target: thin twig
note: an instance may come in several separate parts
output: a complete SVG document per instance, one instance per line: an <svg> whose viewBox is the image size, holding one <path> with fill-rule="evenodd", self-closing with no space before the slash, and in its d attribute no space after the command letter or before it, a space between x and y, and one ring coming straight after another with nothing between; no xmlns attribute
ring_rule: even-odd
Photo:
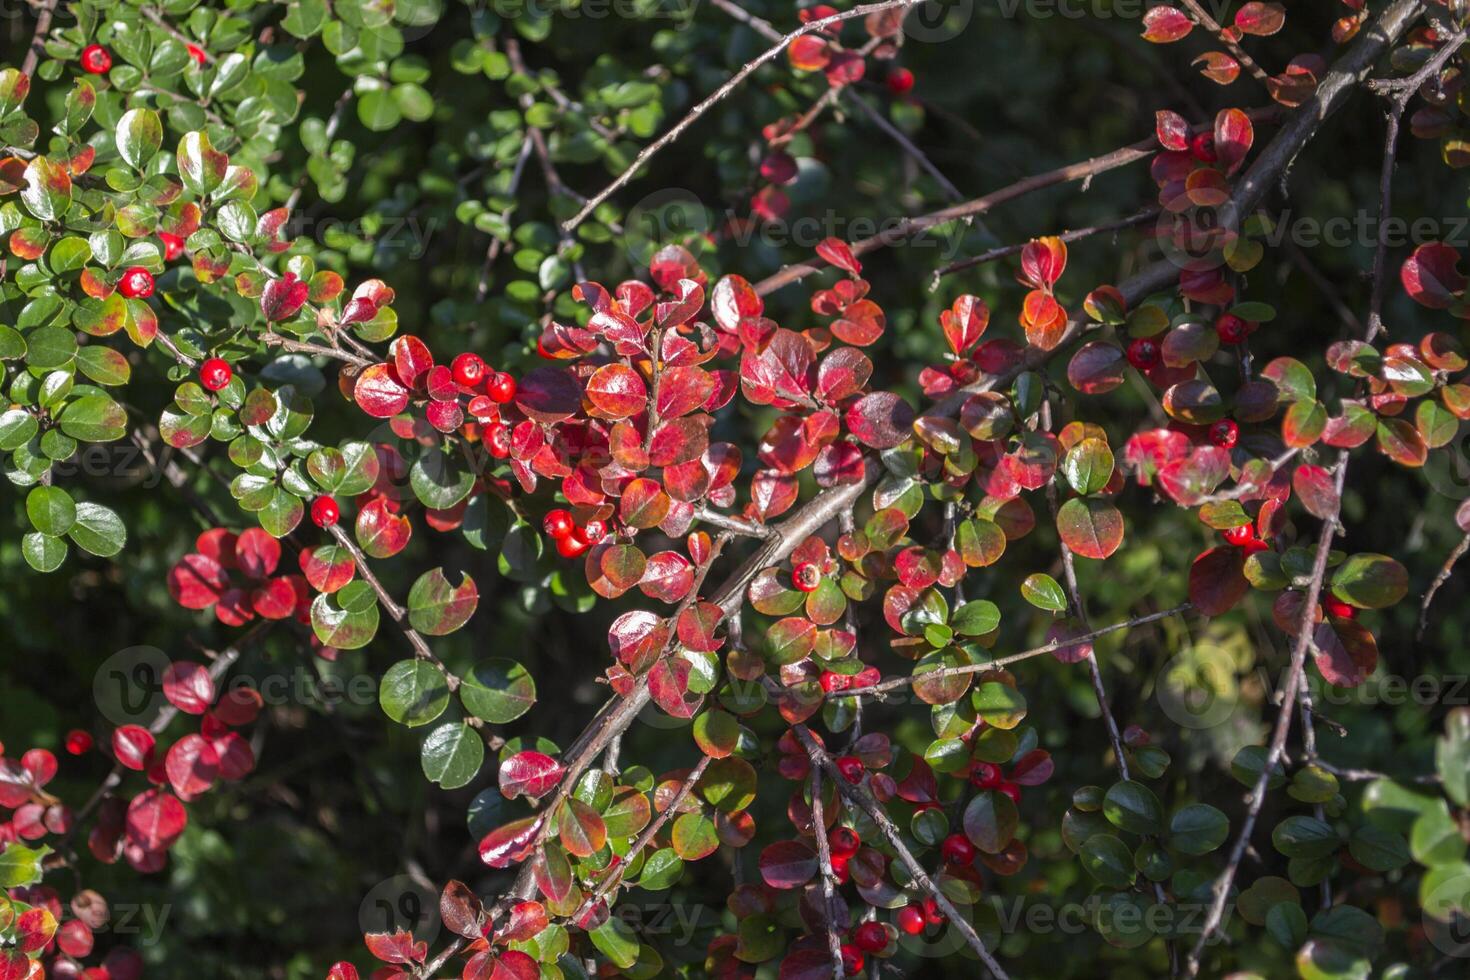
<svg viewBox="0 0 1470 980"><path fill-rule="evenodd" d="M782 53L789 44L801 37L841 22L900 7L912 6L920 0L881 0L810 21L783 36L782 40L743 66L660 137L642 149L631 163L618 177L591 197L579 212L562 225L565 231L571 232L586 219L596 207L633 179L652 157L679 138L688 128L711 108L729 95L756 70Z"/></svg>
<svg viewBox="0 0 1470 980"><path fill-rule="evenodd" d="M1450 579L1454 565L1470 550L1470 533L1466 533L1448 556L1425 594L1420 607L1416 639L1421 641L1428 627L1428 619L1430 607L1438 591Z"/></svg>
<svg viewBox="0 0 1470 980"><path fill-rule="evenodd" d="M992 248L978 255L957 260L942 267L933 273L929 287L931 292L937 289L942 278L955 272L981 265L1019 253L1027 247L1028 242ZM1064 243L1070 243L1099 233L1122 230L1156 219L1160 213L1158 208L1150 208L1135 214L1109 222L1067 231L1055 236Z"/></svg>
<svg viewBox="0 0 1470 980"><path fill-rule="evenodd" d="M1223 28L1197 0L1181 0L1184 6L1202 27L1211 32L1223 43L1239 63L1254 77L1263 83L1269 82L1270 75L1255 62L1232 35Z"/></svg>
<svg viewBox="0 0 1470 980"><path fill-rule="evenodd" d="M836 904L833 885L835 879L829 842L827 838L824 808L822 797L822 768L814 762L810 767L809 785L812 798L812 826L819 858L819 875L823 898L822 917L835 978L845 975L841 949L841 941L835 920Z"/></svg>
<svg viewBox="0 0 1470 980"><path fill-rule="evenodd" d="M33 75L45 46L46 35L49 31L58 0L45 0L35 10L37 20L31 41L20 69L21 73L29 77Z"/></svg>

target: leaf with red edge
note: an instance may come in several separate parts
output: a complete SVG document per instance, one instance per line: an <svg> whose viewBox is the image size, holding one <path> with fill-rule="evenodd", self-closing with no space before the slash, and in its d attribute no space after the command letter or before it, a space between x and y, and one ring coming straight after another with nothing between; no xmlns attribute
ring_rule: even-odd
<svg viewBox="0 0 1470 980"><path fill-rule="evenodd" d="M833 266L855 276L861 274L861 265L854 255L850 246L843 240L833 237L829 237L818 244L815 249L818 256Z"/></svg>
<svg viewBox="0 0 1470 980"><path fill-rule="evenodd" d="M1232 84L1238 77L1242 68L1238 61L1224 52L1212 51L1199 55L1190 64L1204 66L1199 69L1202 76L1222 86Z"/></svg>
<svg viewBox="0 0 1470 980"><path fill-rule="evenodd" d="M518 381L515 404L530 419L544 425L551 425L571 417L582 407L582 389L575 375L567 368L546 366L535 368Z"/></svg>
<svg viewBox="0 0 1470 980"><path fill-rule="evenodd" d="M1059 280L1065 269L1067 258L1067 246L1058 236L1047 236L1027 243L1022 249L1020 281L1037 289L1048 291Z"/></svg>
<svg viewBox="0 0 1470 980"><path fill-rule="evenodd" d="M1189 34L1195 24L1181 10L1163 5L1149 8L1143 19L1145 30L1141 36L1152 43L1170 43L1181 39Z"/></svg>
<svg viewBox="0 0 1470 980"><path fill-rule="evenodd" d="M363 370L357 377L353 391L353 401L369 415L376 418L389 418L398 414L407 407L409 400L409 390L400 384L387 364L374 364Z"/></svg>
<svg viewBox="0 0 1470 980"><path fill-rule="evenodd" d="M351 581L355 577L356 566L350 552L337 545L321 545L305 549L300 553L298 561L308 583L317 591L329 593L337 591Z"/></svg>
<svg viewBox="0 0 1470 980"><path fill-rule="evenodd" d="M1377 420L1376 445L1379 451L1401 465L1409 467L1420 467L1426 463L1428 455L1428 447L1422 435L1412 423L1403 418L1381 418Z"/></svg>
<svg viewBox="0 0 1470 980"><path fill-rule="evenodd" d="M912 407L894 392L879 391L868 394L852 404L847 411L845 418L846 427L859 441L872 448L887 449L901 444L911 436L913 423L916 415Z"/></svg>
<svg viewBox="0 0 1470 980"><path fill-rule="evenodd" d="M862 299L846 307L841 317L833 322L831 326L832 333L845 343L857 346L868 346L880 339L886 326L886 317L881 308L871 300Z"/></svg>
<svg viewBox="0 0 1470 980"><path fill-rule="evenodd" d="M134 771L144 771L151 765L155 746L155 737L150 731L136 724L122 725L114 731L112 737L112 748L114 757L119 764Z"/></svg>
<svg viewBox="0 0 1470 980"><path fill-rule="evenodd" d="M671 604L681 601L694 585L694 567L684 555L671 550L666 550L648 557L646 568L639 584L640 590L651 598Z"/></svg>
<svg viewBox="0 0 1470 980"><path fill-rule="evenodd" d="M1250 0L1237 11L1234 18L1234 25L1241 33L1256 36L1270 36L1280 31L1285 22L1285 9L1279 4Z"/></svg>
<svg viewBox="0 0 1470 980"><path fill-rule="evenodd" d="M1080 347L1072 357L1067 368L1068 380L1077 391L1090 395L1103 394L1120 386L1125 379L1126 358L1122 350L1112 344L1101 341L1092 341Z"/></svg>
<svg viewBox="0 0 1470 980"><path fill-rule="evenodd" d="M727 275L718 280L711 294L711 311L717 325L722 329L731 333L737 332L742 320L759 317L763 311L763 301L749 281L738 275Z"/></svg>
<svg viewBox="0 0 1470 980"><path fill-rule="evenodd" d="M356 539L368 556L381 559L390 557L401 552L407 545L412 535L412 524L406 517L395 512L394 505L387 498L379 497L374 499L359 510L354 527Z"/></svg>
<svg viewBox="0 0 1470 980"><path fill-rule="evenodd" d="M678 657L670 657L657 661L649 672L649 688L653 701L669 715L676 718L691 718L702 703L702 696L689 690L689 680L692 667L689 661Z"/></svg>
<svg viewBox="0 0 1470 980"><path fill-rule="evenodd" d="M128 806L125 819L125 827L129 841L146 851L158 851L166 849L181 835L187 823L187 812L182 803L171 794L155 788L146 791L134 798Z"/></svg>
<svg viewBox="0 0 1470 980"><path fill-rule="evenodd" d="M208 791L220 774L220 759L212 744L198 734L188 734L171 747L165 758L165 772L170 784L180 799L188 801Z"/></svg>
<svg viewBox="0 0 1470 980"><path fill-rule="evenodd" d="M662 522L669 510L670 500L657 481L644 478L631 480L624 489L619 505L619 516L623 523L631 527L643 529L655 527Z"/></svg>
<svg viewBox="0 0 1470 980"><path fill-rule="evenodd" d="M1057 514L1058 529L1063 542L1077 555L1092 559L1105 559L1115 552L1124 539L1124 526L1121 513L1110 501L1089 497L1070 499L1063 504Z"/></svg>
<svg viewBox="0 0 1470 980"><path fill-rule="evenodd" d="M328 972L326 980L360 980L360 974L354 965L346 961L339 961L331 966Z"/></svg>
<svg viewBox="0 0 1470 980"><path fill-rule="evenodd" d="M1219 165L1226 174L1231 174L1238 168L1251 148L1254 136L1252 123L1245 112L1232 108L1219 111L1216 117L1214 127L1214 143Z"/></svg>
<svg viewBox="0 0 1470 980"><path fill-rule="evenodd" d="M498 782L501 793L509 800L524 795L535 799L542 797L557 785L564 771L560 763L549 755L537 751L527 750L516 753L501 763L498 774Z"/></svg>
<svg viewBox="0 0 1470 980"><path fill-rule="evenodd" d="M217 602L222 594L230 585L229 576L218 562L203 554L191 553L183 556L169 571L166 581L168 592L175 602L187 609L205 609Z"/></svg>
<svg viewBox="0 0 1470 980"><path fill-rule="evenodd" d="M1309 464L1304 464L1297 467L1292 476L1293 489L1309 512L1318 518L1325 519L1337 513L1338 499L1333 478L1328 470L1320 466Z"/></svg>
<svg viewBox="0 0 1470 980"><path fill-rule="evenodd" d="M592 806L576 797L569 797L562 805L558 822L558 838L568 853L581 858L590 857L602 849L607 839L606 827L602 818Z"/></svg>
<svg viewBox="0 0 1470 980"><path fill-rule="evenodd" d="M1458 269L1460 255L1455 248L1439 241L1419 245L1411 256L1405 260L1400 270L1401 283L1410 297L1420 304L1433 309L1446 309L1452 305L1466 287L1466 278Z"/></svg>
<svg viewBox="0 0 1470 980"><path fill-rule="evenodd" d="M799 840L776 841L763 849L758 860L759 871L763 880L769 887L784 890L788 890L802 887L816 875L818 870L817 855L810 846Z"/></svg>
<svg viewBox="0 0 1470 980"><path fill-rule="evenodd" d="M1179 113L1169 110L1158 110L1156 114L1156 136L1160 144L1166 149L1173 151L1184 151L1189 149L1191 132L1189 122Z"/></svg>
<svg viewBox="0 0 1470 980"><path fill-rule="evenodd" d="M747 349L740 360L740 378L742 390L748 400L756 404L771 404L779 401L790 402L805 401L813 387L815 358L811 345L801 334L781 328L776 330L764 348L758 352Z"/></svg>
<svg viewBox="0 0 1470 980"><path fill-rule="evenodd" d="M207 668L200 663L187 661L174 661L165 671L162 681L162 690L167 700L185 714L202 715L208 710L215 698L215 685Z"/></svg>
<svg viewBox="0 0 1470 980"><path fill-rule="evenodd" d="M1217 616L1229 611L1245 596L1250 587L1243 573L1244 565L1243 550L1225 545L1207 550L1196 557L1191 566L1188 584L1189 599L1198 611L1207 616Z"/></svg>
<svg viewBox="0 0 1470 980"><path fill-rule="evenodd" d="M1314 661L1320 673L1329 683L1342 687L1355 687L1362 683L1375 669L1378 658L1376 640L1368 629L1354 620L1334 618L1316 625L1313 631Z"/></svg>
<svg viewBox="0 0 1470 980"><path fill-rule="evenodd" d="M669 637L670 627L664 619L647 610L634 610L621 615L611 624L608 634L609 644L613 655L633 673L640 673L659 654Z"/></svg>
<svg viewBox="0 0 1470 980"><path fill-rule="evenodd" d="M984 301L974 295L964 294L955 299L949 310L941 311L940 318L941 327L952 352L957 356L964 356L978 342L988 326L990 311Z"/></svg>
<svg viewBox="0 0 1470 980"><path fill-rule="evenodd" d="M434 359L427 345L418 337L411 335L403 335L394 339L389 350L397 380L402 385L412 390L423 391L426 386L427 379L434 366Z"/></svg>
<svg viewBox="0 0 1470 980"><path fill-rule="evenodd" d="M503 825L488 833L479 843L478 850L481 860L491 868L503 869L524 861L533 851L538 834L546 814L535 814Z"/></svg>
<svg viewBox="0 0 1470 980"><path fill-rule="evenodd" d="M276 322L291 318L303 307L309 296L309 285L288 271L284 276L272 279L266 284L261 294L260 303L262 312L268 321Z"/></svg>
<svg viewBox="0 0 1470 980"><path fill-rule="evenodd" d="M647 387L642 377L630 367L619 362L602 366L588 379L585 391L587 400L606 417L612 419L626 418L643 411L646 406L648 396Z"/></svg>
<svg viewBox="0 0 1470 980"><path fill-rule="evenodd" d="M382 962L399 965L424 962L427 955L427 943L415 940L411 932L400 929L393 933L364 933L364 942L370 953Z"/></svg>

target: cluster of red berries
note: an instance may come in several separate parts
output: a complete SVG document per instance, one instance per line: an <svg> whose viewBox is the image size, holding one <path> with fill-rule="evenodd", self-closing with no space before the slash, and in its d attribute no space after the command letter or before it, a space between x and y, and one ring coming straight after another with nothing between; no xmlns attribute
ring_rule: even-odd
<svg viewBox="0 0 1470 980"><path fill-rule="evenodd" d="M559 555L565 558L577 557L606 537L608 528L603 520L591 519L580 525L576 524L570 512L560 507L548 512L543 520L543 529L552 539Z"/></svg>
<svg viewBox="0 0 1470 980"><path fill-rule="evenodd" d="M888 930L878 921L868 921L859 924L850 933L850 941L839 946L845 976L857 976L861 974L865 963L864 953L878 953L889 946Z"/></svg>
<svg viewBox="0 0 1470 980"><path fill-rule="evenodd" d="M1256 537L1254 527L1250 524L1246 524L1224 529L1221 533L1227 543L1244 550L1244 556L1248 557L1257 552L1269 549L1269 545L1264 541Z"/></svg>
<svg viewBox="0 0 1470 980"><path fill-rule="evenodd" d="M968 778L972 785L983 790L993 790L1007 796L1015 803L1019 803L1021 795L1020 786L1015 782L1006 780L1003 776L1000 767L992 763L978 762L971 769Z"/></svg>
<svg viewBox="0 0 1470 980"><path fill-rule="evenodd" d="M484 397L496 405L508 404L516 397L517 384L514 378L507 373L496 371L477 354L466 352L456 356L451 363L451 375L455 383L473 392L479 391L484 393L475 397ZM500 421L493 421L485 428L482 438L494 458L503 459L510 455L510 428ZM477 413L475 402L472 398L469 410L471 415L482 416L486 413Z"/></svg>
<svg viewBox="0 0 1470 980"><path fill-rule="evenodd" d="M935 899L931 896L926 896L917 904L906 905L897 912L896 925L904 933L910 935L919 935L929 926L942 924L945 920L945 915L941 912Z"/></svg>
<svg viewBox="0 0 1470 980"><path fill-rule="evenodd" d="M314 499L311 508L311 518L317 526L324 529L333 526L338 522L340 515L339 507L333 496L323 495Z"/></svg>

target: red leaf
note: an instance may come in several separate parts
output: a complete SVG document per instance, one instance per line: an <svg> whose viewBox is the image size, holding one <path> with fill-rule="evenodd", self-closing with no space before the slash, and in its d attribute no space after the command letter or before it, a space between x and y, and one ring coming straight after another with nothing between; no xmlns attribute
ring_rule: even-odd
<svg viewBox="0 0 1470 980"><path fill-rule="evenodd" d="M861 274L861 265L846 242L836 237L829 237L816 246L816 253L828 263L854 276Z"/></svg>
<svg viewBox="0 0 1470 980"><path fill-rule="evenodd" d="M812 389L815 358L811 345L803 336L780 327L761 351L745 350L740 363L740 381L746 398L756 404L804 402Z"/></svg>
<svg viewBox="0 0 1470 980"><path fill-rule="evenodd" d="M1465 288L1467 278L1458 271L1459 252L1449 245L1435 242L1420 245L1404 263L1400 271L1401 282L1408 295L1420 304L1433 309L1447 309Z"/></svg>
<svg viewBox="0 0 1470 980"><path fill-rule="evenodd" d="M862 397L848 409L845 419L846 428L859 440L872 448L885 449L899 445L910 437L915 416L914 410L899 396L891 392L875 392Z"/></svg>
<svg viewBox="0 0 1470 980"><path fill-rule="evenodd" d="M288 272L284 276L270 280L263 289L260 301L262 311L268 321L279 321L288 319L295 315L307 301L309 294L308 284L300 279L293 273Z"/></svg>
<svg viewBox="0 0 1470 980"><path fill-rule="evenodd" d="M957 356L964 356L979 340L988 326L990 311L984 301L972 295L966 294L958 297L949 310L941 311L940 322L951 350Z"/></svg>
<svg viewBox="0 0 1470 980"><path fill-rule="evenodd" d="M558 367L540 367L533 370L518 381L515 403L528 418L545 425L550 425L570 417L582 407L582 389L575 376L569 369Z"/></svg>
<svg viewBox="0 0 1470 980"><path fill-rule="evenodd" d="M403 411L409 400L409 390L399 383L387 364L373 364L357 376L353 391L353 400L369 415L376 418L389 418Z"/></svg>
<svg viewBox="0 0 1470 980"><path fill-rule="evenodd" d="M1253 142L1253 128L1249 117L1241 109L1224 109L1217 115L1214 127L1215 148L1219 164L1227 174L1233 173L1244 159Z"/></svg>
<svg viewBox="0 0 1470 980"><path fill-rule="evenodd" d="M171 845L183 831L187 823L187 813L183 805L175 796L158 789L149 789L132 800L126 812L125 825L129 840L145 851L161 851Z"/></svg>
<svg viewBox="0 0 1470 980"><path fill-rule="evenodd" d="M478 848L481 860L491 868L503 869L523 861L532 853L545 814L537 814L532 816L518 819L493 830L482 839Z"/></svg>
<svg viewBox="0 0 1470 980"><path fill-rule="evenodd" d="M223 567L213 559L203 554L191 553L183 556L170 570L167 577L167 586L170 596L180 605L188 609L205 609L217 602L220 596L230 585L229 578Z"/></svg>
<svg viewBox="0 0 1470 980"><path fill-rule="evenodd" d="M1278 32L1284 24L1285 10L1281 5L1274 3L1265 3L1252 0L1240 8L1236 13L1234 20L1235 27L1245 34L1260 36L1269 36Z"/></svg>
<svg viewBox="0 0 1470 980"><path fill-rule="evenodd" d="M118 763L126 768L138 771L145 771L151 764L155 743L155 739L151 732L141 726L130 724L121 726L113 732L112 741L113 754Z"/></svg>
<svg viewBox="0 0 1470 980"><path fill-rule="evenodd" d="M364 942L370 953L383 962L391 964L405 964L423 962L427 955L427 943L414 940L412 933L401 929L393 933L369 933L364 935Z"/></svg>
<svg viewBox="0 0 1470 980"><path fill-rule="evenodd" d="M167 754L165 761L165 771L170 784L181 799L190 800L206 792L219 776L220 759L213 746L199 734L189 734L174 744Z"/></svg>
<svg viewBox="0 0 1470 980"><path fill-rule="evenodd" d="M557 785L564 771L560 763L548 755L535 751L527 750L515 754L501 764L498 776L500 790L508 800L524 795L534 799L543 796Z"/></svg>
<svg viewBox="0 0 1470 980"><path fill-rule="evenodd" d="M758 863L761 876L767 885L773 888L787 890L801 887L813 878L818 870L817 856L810 846L799 840L776 841L762 849Z"/></svg>
<svg viewBox="0 0 1470 980"><path fill-rule="evenodd" d="M1198 611L1207 616L1217 616L1229 611L1245 596L1250 587L1243 573L1244 561L1242 549L1227 545L1210 549L1197 556L1192 564L1189 575L1188 592L1190 600Z"/></svg>
<svg viewBox="0 0 1470 980"><path fill-rule="evenodd" d="M1179 40L1189 34L1195 24L1180 10L1162 5L1151 8L1144 16L1143 21L1146 29L1141 36L1152 43L1168 43Z"/></svg>
<svg viewBox="0 0 1470 980"><path fill-rule="evenodd" d="M1168 150L1183 151L1189 149L1190 137L1190 126L1186 119L1178 113L1170 110L1158 110L1156 114L1156 135L1161 145Z"/></svg>
<svg viewBox="0 0 1470 980"><path fill-rule="evenodd" d="M1021 281L1038 289L1049 290L1059 279L1065 268L1067 257L1067 247L1059 237L1049 236L1026 243L1021 253Z"/></svg>
<svg viewBox="0 0 1470 980"><path fill-rule="evenodd" d="M205 666L197 662L177 661L170 664L163 676L162 689L167 700L181 711L188 714L203 715L213 702L215 695L214 682Z"/></svg>

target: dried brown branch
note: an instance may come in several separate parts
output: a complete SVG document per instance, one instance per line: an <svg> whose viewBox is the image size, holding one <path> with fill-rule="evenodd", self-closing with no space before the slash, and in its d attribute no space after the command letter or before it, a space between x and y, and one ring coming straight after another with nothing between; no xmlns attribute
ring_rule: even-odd
<svg viewBox="0 0 1470 980"><path fill-rule="evenodd" d="M1426 592L1421 603L1416 634L1416 639L1422 639L1427 629L1430 607L1438 591L1450 578L1455 565L1470 549L1470 533L1467 533L1451 552L1437 573L1435 578Z"/></svg>

